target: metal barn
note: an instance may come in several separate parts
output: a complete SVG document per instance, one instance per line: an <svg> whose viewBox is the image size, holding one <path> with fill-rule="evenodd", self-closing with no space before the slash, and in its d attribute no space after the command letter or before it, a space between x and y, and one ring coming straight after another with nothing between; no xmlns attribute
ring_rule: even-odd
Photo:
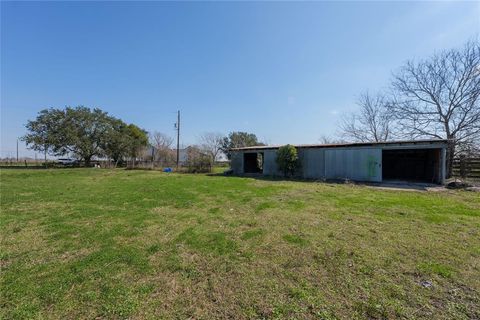
<svg viewBox="0 0 480 320"><path fill-rule="evenodd" d="M296 145L300 163L296 176L300 178L311 179L348 179L356 181L376 182L395 181L434 183L443 184L445 179L447 140L421 140L417 141L401 141L374 143L322 144L312 145ZM234 174L240 175L251 174L271 176L278 176L283 174L277 169L276 158L276 152L280 146L253 146L255 147L236 148L231 150L231 168Z"/></svg>

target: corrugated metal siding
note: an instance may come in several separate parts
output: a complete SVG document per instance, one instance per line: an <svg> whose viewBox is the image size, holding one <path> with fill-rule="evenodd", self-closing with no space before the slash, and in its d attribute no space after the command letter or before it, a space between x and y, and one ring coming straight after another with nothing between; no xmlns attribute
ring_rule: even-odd
<svg viewBox="0 0 480 320"><path fill-rule="evenodd" d="M320 179L324 178L331 179L348 179L360 181L381 181L381 148L346 148L318 149L313 148L309 149L299 149L300 168L297 176L310 179ZM263 174L274 176L283 174L278 171L276 161L276 150L263 150L264 157L263 170ZM235 174L244 174L243 151L232 152L231 167Z"/></svg>
<svg viewBox="0 0 480 320"><path fill-rule="evenodd" d="M382 172L381 168L382 158L382 152L381 148L355 148L341 149L325 149L325 173L327 179L343 179L347 178L352 180L361 181L367 181L382 182Z"/></svg>
<svg viewBox="0 0 480 320"><path fill-rule="evenodd" d="M279 174L276 162L276 151L278 150L264 150L263 153L264 153L263 174L266 175L279 175Z"/></svg>
<svg viewBox="0 0 480 320"><path fill-rule="evenodd" d="M325 177L325 149L299 149L299 157L301 161L301 166L300 170L304 178L311 179L320 179Z"/></svg>
<svg viewBox="0 0 480 320"><path fill-rule="evenodd" d="M234 174L242 174L244 173L243 168L243 152L232 152L231 155L231 164L230 164L232 171L233 169Z"/></svg>

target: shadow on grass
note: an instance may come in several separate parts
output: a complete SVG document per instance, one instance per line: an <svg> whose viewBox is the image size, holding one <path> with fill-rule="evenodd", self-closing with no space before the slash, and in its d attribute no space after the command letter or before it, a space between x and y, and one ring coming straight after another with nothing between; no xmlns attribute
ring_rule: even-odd
<svg viewBox="0 0 480 320"><path fill-rule="evenodd" d="M441 190L445 189L442 185L436 184L412 181L396 181L374 182L353 181L348 179L313 179L294 177L290 177L274 176L258 174L252 174L236 175L220 173L211 173L206 176L215 177L236 177L247 178L264 181L280 182L285 181L308 183L318 183L340 185L350 185L367 186L382 189L421 191L429 191L431 188Z"/></svg>

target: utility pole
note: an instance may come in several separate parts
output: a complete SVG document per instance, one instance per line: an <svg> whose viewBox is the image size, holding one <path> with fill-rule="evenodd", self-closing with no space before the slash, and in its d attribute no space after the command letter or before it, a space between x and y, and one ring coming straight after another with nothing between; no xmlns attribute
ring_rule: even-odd
<svg viewBox="0 0 480 320"><path fill-rule="evenodd" d="M177 131L177 148L176 163L177 171L179 167L179 160L180 142L179 144L180 138L180 110L178 110L177 113L177 122L175 125L175 127Z"/></svg>
<svg viewBox="0 0 480 320"><path fill-rule="evenodd" d="M17 137L16 146L16 161L18 164L19 160L19 156L18 145L18 139Z"/></svg>

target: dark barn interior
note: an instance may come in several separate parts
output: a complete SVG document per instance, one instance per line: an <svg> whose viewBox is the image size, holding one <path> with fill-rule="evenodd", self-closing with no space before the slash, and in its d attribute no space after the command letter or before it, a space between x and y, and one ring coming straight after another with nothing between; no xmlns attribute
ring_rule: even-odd
<svg viewBox="0 0 480 320"><path fill-rule="evenodd" d="M263 173L263 153L257 152L253 153L244 153L244 173Z"/></svg>
<svg viewBox="0 0 480 320"><path fill-rule="evenodd" d="M400 149L396 150L382 150L382 172L383 180L396 180L418 182L437 183L441 183L440 170L441 149Z"/></svg>

